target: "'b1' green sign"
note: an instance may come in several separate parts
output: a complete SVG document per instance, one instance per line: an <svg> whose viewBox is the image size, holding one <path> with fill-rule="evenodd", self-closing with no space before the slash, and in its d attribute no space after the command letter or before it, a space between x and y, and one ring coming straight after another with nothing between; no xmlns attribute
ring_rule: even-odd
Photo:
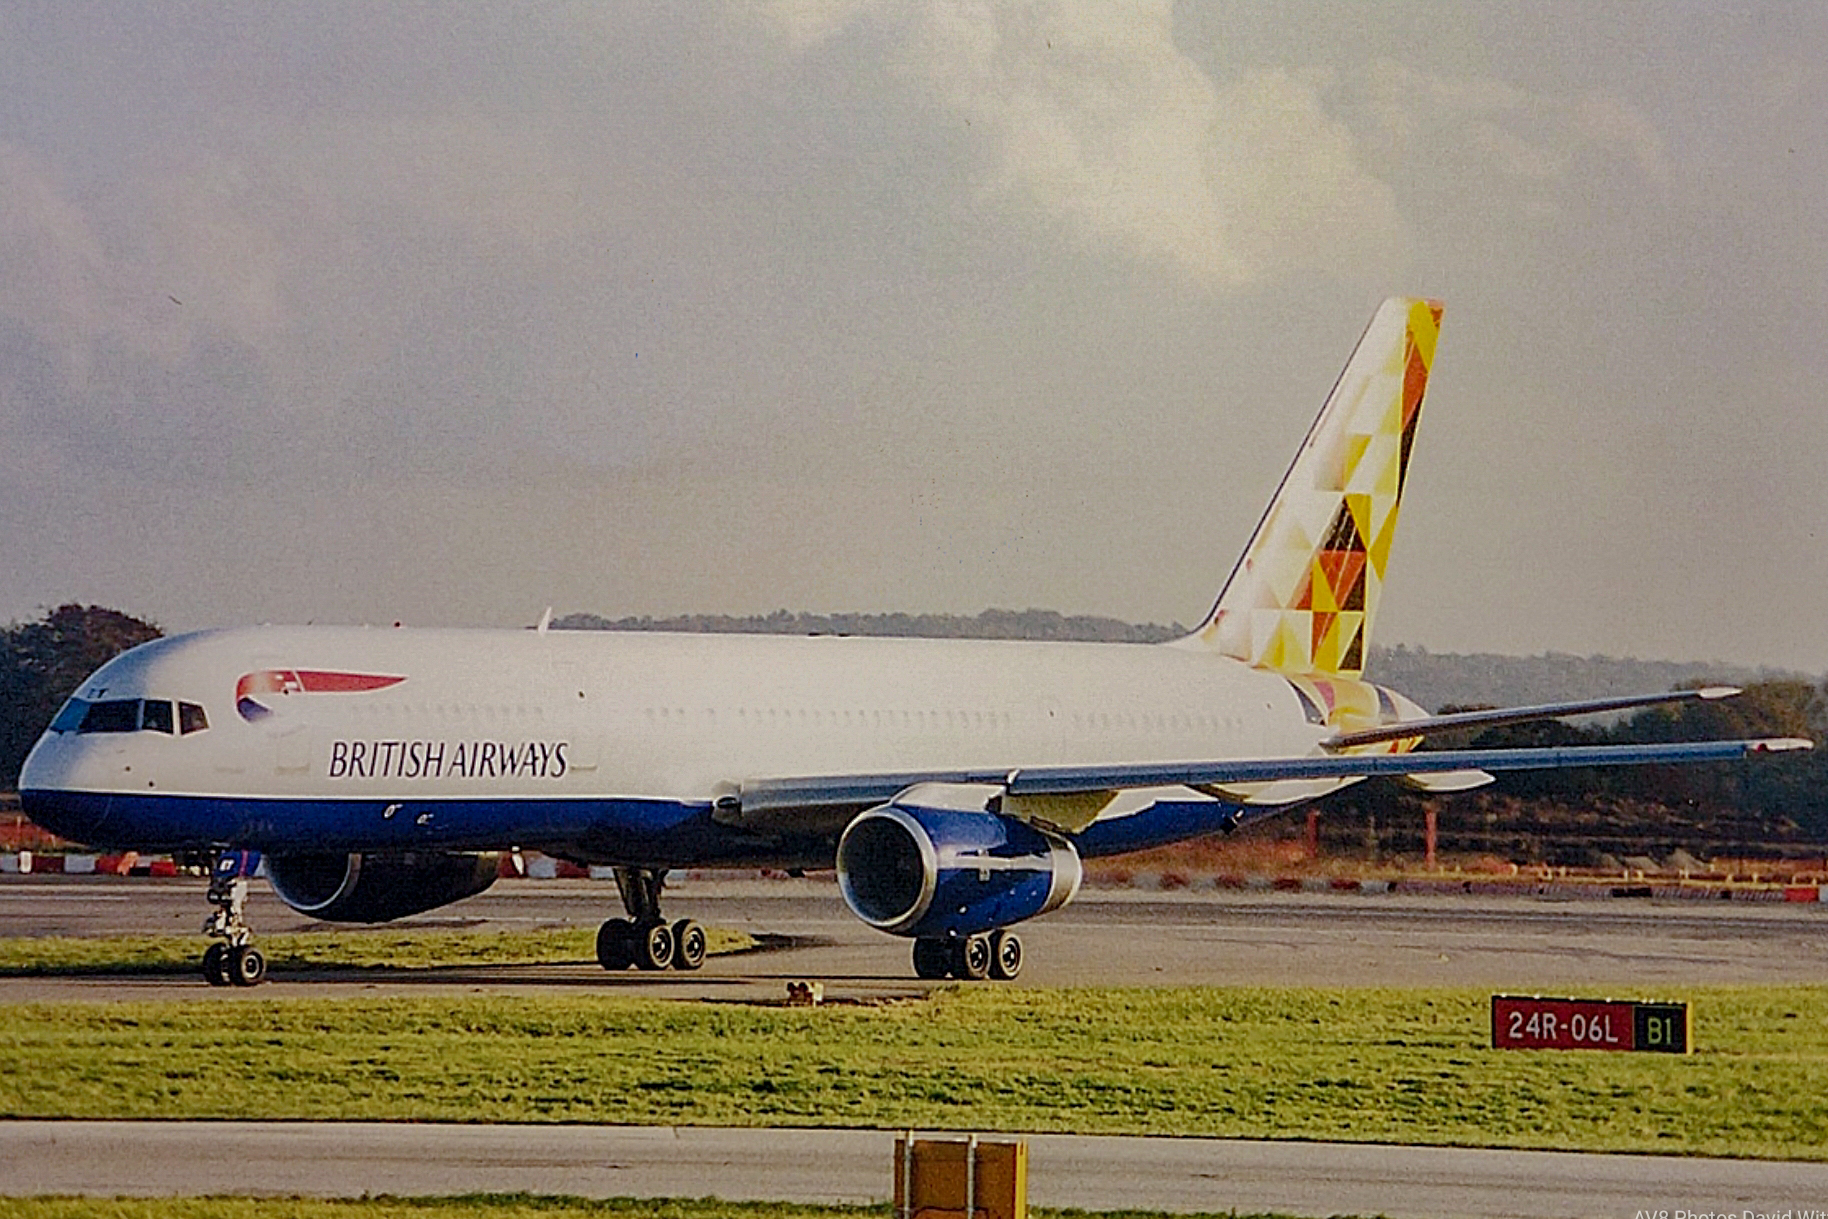
<svg viewBox="0 0 1828 1219"><path fill-rule="evenodd" d="M1689 1011L1686 1003L1638 1003L1634 1005L1633 1017L1635 1040L1634 1050L1686 1054L1690 1051Z"/></svg>

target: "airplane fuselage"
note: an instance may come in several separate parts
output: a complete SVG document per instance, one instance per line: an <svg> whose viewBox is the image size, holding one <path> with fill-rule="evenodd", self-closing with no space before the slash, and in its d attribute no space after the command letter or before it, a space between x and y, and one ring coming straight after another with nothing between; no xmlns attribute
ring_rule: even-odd
<svg viewBox="0 0 1828 1219"><path fill-rule="evenodd" d="M741 784L770 776L893 772L1002 775L1014 767L1307 754L1325 734L1286 679L1206 651L1136 645L864 638L259 626L178 636L136 648L97 672L30 756L20 784L31 815L52 830L90 844L147 850L253 848L269 852L535 848L598 863L830 865L833 836L761 834L719 813L740 803ZM1079 837L1088 857L1150 845L1222 825L1236 808L1181 788L1131 794Z"/></svg>

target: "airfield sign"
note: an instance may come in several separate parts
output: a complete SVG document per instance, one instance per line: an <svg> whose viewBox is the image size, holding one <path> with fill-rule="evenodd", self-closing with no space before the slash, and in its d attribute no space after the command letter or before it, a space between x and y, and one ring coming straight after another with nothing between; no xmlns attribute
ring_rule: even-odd
<svg viewBox="0 0 1828 1219"><path fill-rule="evenodd" d="M1491 1010L1493 1049L1588 1049L1688 1054L1692 1045L1690 1012L1687 1003L1578 999L1493 995Z"/></svg>

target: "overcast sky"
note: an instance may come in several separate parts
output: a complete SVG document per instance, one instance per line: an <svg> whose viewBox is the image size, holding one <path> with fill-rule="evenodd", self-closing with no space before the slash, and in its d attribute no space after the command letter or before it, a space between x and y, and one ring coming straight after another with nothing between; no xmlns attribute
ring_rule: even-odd
<svg viewBox="0 0 1828 1219"><path fill-rule="evenodd" d="M268 620L522 625L542 612L945 611L1036 607L1190 625L1201 618L1378 299L1420 293L1446 300L1441 344L1376 639L1446 651L1564 651L1828 668L1828 5L1320 3L1000 5L819 0L774 4L9 3L0 20L0 622L76 598L151 617L168 629Z"/></svg>

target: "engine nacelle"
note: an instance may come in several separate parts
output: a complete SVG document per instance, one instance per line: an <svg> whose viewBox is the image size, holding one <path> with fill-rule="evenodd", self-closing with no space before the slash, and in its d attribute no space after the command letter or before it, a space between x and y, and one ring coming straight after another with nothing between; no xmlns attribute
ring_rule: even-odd
<svg viewBox="0 0 1828 1219"><path fill-rule="evenodd" d="M481 893L493 884L500 868L500 853L466 854L435 852L407 852L395 854L318 854L266 855L265 860L269 883L281 900L297 911L325 921L371 923L384 922L429 910Z"/></svg>
<svg viewBox="0 0 1828 1219"><path fill-rule="evenodd" d="M967 936L1013 924L1060 908L1077 893L1083 873L1073 845L1013 818L982 811L956 811L890 804L866 811L853 819L840 840L835 863L842 894L853 914L880 930L902 936L929 938Z"/></svg>

